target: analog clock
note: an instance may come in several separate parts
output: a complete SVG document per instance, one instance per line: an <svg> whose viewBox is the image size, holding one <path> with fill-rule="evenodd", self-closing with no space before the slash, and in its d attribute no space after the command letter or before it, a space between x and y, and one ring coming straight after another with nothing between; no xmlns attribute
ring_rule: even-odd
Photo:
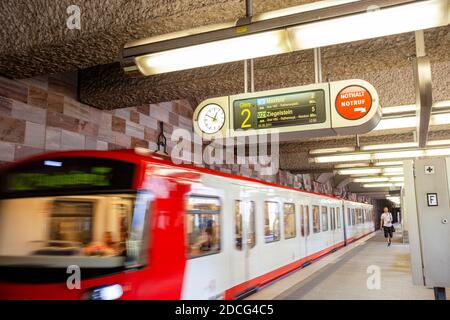
<svg viewBox="0 0 450 320"><path fill-rule="evenodd" d="M208 134L213 134L218 132L223 126L225 122L225 113L223 109L219 105L215 104L208 104L201 109L198 115L197 122L198 120L198 125L201 131Z"/></svg>

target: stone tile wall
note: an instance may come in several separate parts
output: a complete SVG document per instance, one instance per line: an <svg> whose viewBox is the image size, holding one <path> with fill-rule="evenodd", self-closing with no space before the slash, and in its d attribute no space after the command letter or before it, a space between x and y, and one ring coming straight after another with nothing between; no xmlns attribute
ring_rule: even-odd
<svg viewBox="0 0 450 320"><path fill-rule="evenodd" d="M82 149L93 149L100 150L142 147L155 149L159 129L159 121L164 122L164 131L167 137L176 128L182 128L192 131L192 108L187 100L182 100L167 102L154 105L150 104L131 108L119 109L111 111L104 111L82 104L76 100L76 88L69 77L63 78L50 76L17 81L0 77L0 162L8 162L18 160L29 156L47 151ZM172 146L169 139L169 152Z"/></svg>

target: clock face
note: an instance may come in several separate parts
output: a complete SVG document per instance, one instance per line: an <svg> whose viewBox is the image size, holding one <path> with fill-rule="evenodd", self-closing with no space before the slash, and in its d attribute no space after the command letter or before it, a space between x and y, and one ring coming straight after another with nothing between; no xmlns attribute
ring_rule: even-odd
<svg viewBox="0 0 450 320"><path fill-rule="evenodd" d="M219 105L215 104L208 104L202 108L198 115L198 124L201 131L208 134L213 134L219 131L223 126L225 122L225 114L223 109Z"/></svg>

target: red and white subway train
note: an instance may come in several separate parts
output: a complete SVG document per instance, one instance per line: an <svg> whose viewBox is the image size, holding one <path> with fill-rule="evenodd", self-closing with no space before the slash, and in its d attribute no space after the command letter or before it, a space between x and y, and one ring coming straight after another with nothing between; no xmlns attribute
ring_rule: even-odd
<svg viewBox="0 0 450 320"><path fill-rule="evenodd" d="M168 160L130 150L120 151L73 151L41 155L4 167L0 174L0 299L237 299L282 276L346 244L374 231L372 206L299 190L187 165L176 165Z"/></svg>

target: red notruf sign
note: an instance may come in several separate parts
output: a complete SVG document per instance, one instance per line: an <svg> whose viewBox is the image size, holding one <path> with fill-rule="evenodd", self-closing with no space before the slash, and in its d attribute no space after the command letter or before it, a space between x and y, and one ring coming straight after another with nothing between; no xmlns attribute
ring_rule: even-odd
<svg viewBox="0 0 450 320"><path fill-rule="evenodd" d="M358 120L362 118L369 113L372 105L372 99L371 95L368 90L361 86L357 85L353 85L345 88L341 90L338 94L336 98L335 107L340 116L348 120Z"/></svg>

